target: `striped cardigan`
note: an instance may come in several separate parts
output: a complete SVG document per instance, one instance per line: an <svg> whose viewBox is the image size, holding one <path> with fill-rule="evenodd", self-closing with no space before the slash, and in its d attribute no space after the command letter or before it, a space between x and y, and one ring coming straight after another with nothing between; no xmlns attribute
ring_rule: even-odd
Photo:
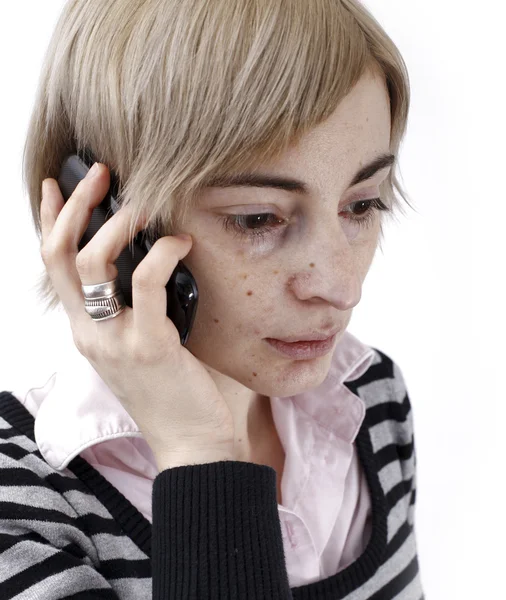
<svg viewBox="0 0 506 600"><path fill-rule="evenodd" d="M371 495L373 523L370 541L362 555L345 569L328 578L294 588L289 588L277 504L276 471L268 466L236 461L225 461L172 468L160 472L154 481L152 498L153 518L152 525L130 502L81 456L75 457L64 471L53 470L43 459L34 440L34 416L8 391L0 392L0 596L2 600L61 599L180 600L184 599L313 600L424 600L417 556L414 517L416 494L416 461L411 404L400 368L387 355L374 348L376 358L362 377L344 384L364 401L368 410L355 442Z"/></svg>

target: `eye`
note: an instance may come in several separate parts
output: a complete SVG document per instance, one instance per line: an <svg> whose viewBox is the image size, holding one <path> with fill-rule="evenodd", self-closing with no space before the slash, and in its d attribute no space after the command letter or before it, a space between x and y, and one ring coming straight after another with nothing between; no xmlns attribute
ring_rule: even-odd
<svg viewBox="0 0 506 600"><path fill-rule="evenodd" d="M375 214L378 211L390 211L389 207L382 202L380 198L376 198L368 200L362 200L355 202L350 206L361 209L366 208L358 216L352 213L346 218L358 223L360 227L367 227L371 226L374 220Z"/></svg>
<svg viewBox="0 0 506 600"><path fill-rule="evenodd" d="M218 217L222 222L225 230L233 230L238 235L254 238L262 238L270 232L286 222L286 219L281 219L277 217L272 213L258 213L260 214L238 215L228 215L225 217Z"/></svg>
<svg viewBox="0 0 506 600"><path fill-rule="evenodd" d="M278 218L272 213L258 213L260 214L228 215L225 217L218 217L218 220L223 222L223 228L228 231L230 229L238 235L247 237L254 241L258 239L262 239L271 232L287 222L287 220ZM344 211L345 214L350 214L347 219L358 223L360 227L368 227L372 225L376 211L390 211L391 209L382 202L380 198L356 201L350 205L355 210L363 211L358 215L348 211Z"/></svg>

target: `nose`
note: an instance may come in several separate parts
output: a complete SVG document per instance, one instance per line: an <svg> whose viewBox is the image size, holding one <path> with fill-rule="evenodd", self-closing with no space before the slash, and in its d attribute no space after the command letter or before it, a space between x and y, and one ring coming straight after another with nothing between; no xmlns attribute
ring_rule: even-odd
<svg viewBox="0 0 506 600"><path fill-rule="evenodd" d="M362 290L362 283L353 251L348 241L341 236L337 241L334 230L334 239L326 245L326 241L320 238L318 246L313 246L314 250L306 248L303 261L304 267L290 276L287 284L290 291L299 300L319 302L323 301L342 311L351 310L360 302ZM314 260L308 260L312 255Z"/></svg>

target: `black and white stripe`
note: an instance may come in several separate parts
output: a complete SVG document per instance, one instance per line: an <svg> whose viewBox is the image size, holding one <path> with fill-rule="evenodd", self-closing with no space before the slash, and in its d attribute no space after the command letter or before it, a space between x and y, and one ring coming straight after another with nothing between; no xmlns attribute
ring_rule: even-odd
<svg viewBox="0 0 506 600"><path fill-rule="evenodd" d="M0 392L0 597L4 600L72 598L76 599L169 600L188 598L330 600L424 600L418 564L414 520L416 493L416 462L411 405L401 370L388 356L375 348L375 360L360 378L343 384L364 400L367 414L355 442L371 495L373 517L372 534L364 553L351 565L330 578L289 590L276 499L275 471L267 466L231 461L169 469L159 474L153 484L153 525L122 494L80 456L75 457L64 471L53 470L43 459L34 440L34 418L10 392Z"/></svg>

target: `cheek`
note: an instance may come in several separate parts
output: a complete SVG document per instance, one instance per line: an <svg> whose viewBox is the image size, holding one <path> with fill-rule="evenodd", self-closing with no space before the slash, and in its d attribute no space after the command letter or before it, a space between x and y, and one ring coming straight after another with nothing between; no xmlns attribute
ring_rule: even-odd
<svg viewBox="0 0 506 600"><path fill-rule="evenodd" d="M240 248L225 256L224 250L211 246L195 248L184 262L196 279L199 292L199 303L195 325L202 334L211 330L218 334L268 337L272 328L270 323L275 315L273 309L275 301L280 298L281 272L277 268L265 265L260 274L259 267L249 260L247 250Z"/></svg>
<svg viewBox="0 0 506 600"><path fill-rule="evenodd" d="M274 308L276 300L280 296L279 281L273 274L269 280L265 275L259 276L245 269L229 277L229 283L215 296L217 300L213 303L211 314L212 324L232 333L249 337L266 337L271 329L272 319L276 316Z"/></svg>
<svg viewBox="0 0 506 600"><path fill-rule="evenodd" d="M358 273L361 280L363 282L370 268L378 247L378 242L377 238L371 238L362 245L357 247L355 263L357 267Z"/></svg>
<svg viewBox="0 0 506 600"><path fill-rule="evenodd" d="M265 316L268 312L270 302L266 295L268 288L272 289L272 285L267 284L264 277L262 281L254 277L247 270L241 269L235 272L224 273L223 268L219 268L214 271L210 270L198 276L194 274L198 284L199 294L199 313L213 324L221 326L228 325L242 329L244 325ZM211 271L220 274L214 278L210 276ZM255 331L260 330L256 326Z"/></svg>

